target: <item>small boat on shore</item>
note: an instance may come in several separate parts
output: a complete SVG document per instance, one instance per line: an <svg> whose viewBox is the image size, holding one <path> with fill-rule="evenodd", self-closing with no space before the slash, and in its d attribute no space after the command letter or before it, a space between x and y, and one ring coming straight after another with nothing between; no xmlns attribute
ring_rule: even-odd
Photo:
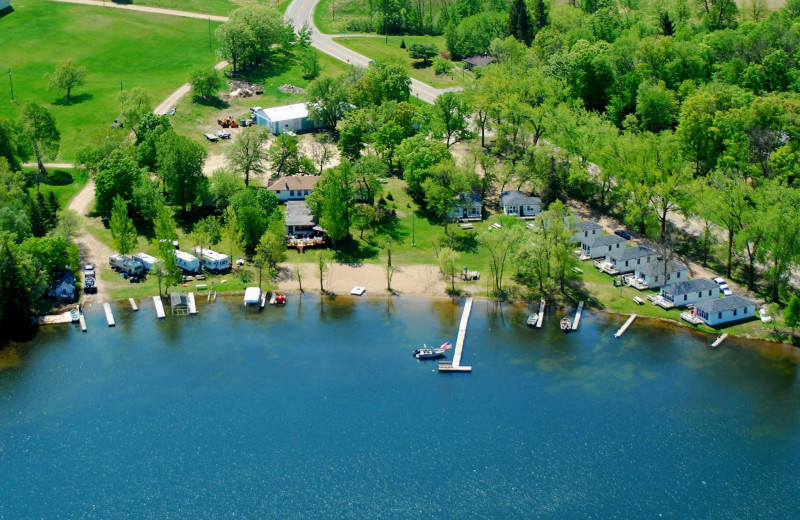
<svg viewBox="0 0 800 520"><path fill-rule="evenodd" d="M424 343L424 348L414 350L412 355L417 359L433 359L440 358L445 356L446 351L452 349L452 346L450 342L445 342L438 348L429 348Z"/></svg>
<svg viewBox="0 0 800 520"><path fill-rule="evenodd" d="M527 325L531 327L535 326L538 320L538 315L537 313L533 313L531 314L530 314L527 320Z"/></svg>
<svg viewBox="0 0 800 520"><path fill-rule="evenodd" d="M572 328L572 324L570 319L567 317L565 317L561 319L560 323L560 327L562 331L566 332L570 332Z"/></svg>

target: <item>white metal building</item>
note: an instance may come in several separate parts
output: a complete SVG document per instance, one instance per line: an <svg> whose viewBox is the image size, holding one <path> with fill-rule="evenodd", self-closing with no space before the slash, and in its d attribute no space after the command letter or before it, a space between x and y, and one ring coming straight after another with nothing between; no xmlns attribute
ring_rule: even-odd
<svg viewBox="0 0 800 520"><path fill-rule="evenodd" d="M271 133L276 135L280 133L289 131L296 132L308 131L326 126L321 123L317 123L309 118L309 113L307 103L297 103L295 104L261 109L254 111L254 118L257 125L267 127Z"/></svg>

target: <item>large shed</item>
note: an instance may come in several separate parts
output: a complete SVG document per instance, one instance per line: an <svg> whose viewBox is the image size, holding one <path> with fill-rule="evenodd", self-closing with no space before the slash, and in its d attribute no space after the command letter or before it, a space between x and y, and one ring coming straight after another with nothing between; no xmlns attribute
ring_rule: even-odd
<svg viewBox="0 0 800 520"><path fill-rule="evenodd" d="M0 11L10 7L10 0L0 0Z"/></svg>
<svg viewBox="0 0 800 520"><path fill-rule="evenodd" d="M324 127L324 124L316 122L309 118L308 103L296 103L296 104L259 109L254 112L254 118L257 125L267 127L270 132L276 135L288 131L297 132L308 131Z"/></svg>

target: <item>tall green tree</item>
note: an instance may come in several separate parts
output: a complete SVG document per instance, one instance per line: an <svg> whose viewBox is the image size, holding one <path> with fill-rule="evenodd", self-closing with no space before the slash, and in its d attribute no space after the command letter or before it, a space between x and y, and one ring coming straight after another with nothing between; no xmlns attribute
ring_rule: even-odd
<svg viewBox="0 0 800 520"><path fill-rule="evenodd" d="M47 109L35 103L30 103L23 108L22 119L21 138L27 149L31 151L35 157L38 165L39 176L37 176L37 191L41 178L47 175L47 171L43 163L42 159L46 157L53 158L59 153L61 135L57 127L55 118Z"/></svg>
<svg viewBox="0 0 800 520"><path fill-rule="evenodd" d="M794 336L795 329L800 322L800 299L796 295L792 295L783 313L786 326L788 326L792 329L792 333Z"/></svg>
<svg viewBox="0 0 800 520"><path fill-rule="evenodd" d="M335 130L338 123L345 115L350 106L348 102L348 95L342 76L337 77L326 75L313 80L308 86L305 94L308 102L309 117L313 120L324 124Z"/></svg>
<svg viewBox="0 0 800 520"><path fill-rule="evenodd" d="M266 172L267 160L267 150L265 146L269 140L269 133L264 127L250 127L242 130L232 144L226 154L229 163L232 168L244 176L245 180L245 186L249 186L250 174L260 176Z"/></svg>
<svg viewBox="0 0 800 520"><path fill-rule="evenodd" d="M28 288L24 285L24 278L9 240L6 237L0 245L0 345L4 343L18 335L24 334L29 328L31 313L31 305Z"/></svg>
<svg viewBox="0 0 800 520"><path fill-rule="evenodd" d="M137 233L134 225L128 214L128 207L127 203L121 196L117 195L113 201L113 206L109 226L112 238L112 242L115 248L120 254L125 255L131 252L135 246L137 241Z"/></svg>
<svg viewBox="0 0 800 520"><path fill-rule="evenodd" d="M455 294L455 277L458 272L456 265L457 254L452 248L446 247L442 247L438 252L438 258L439 268L442 275L451 282L451 292Z"/></svg>
<svg viewBox="0 0 800 520"><path fill-rule="evenodd" d="M78 66L72 59L67 59L60 62L53 73L48 73L45 76L49 83L47 88L59 91L64 90L66 93L66 101L71 100L71 91L76 88L84 84L86 72L86 68L82 66Z"/></svg>
<svg viewBox="0 0 800 520"><path fill-rule="evenodd" d="M301 162L300 151L297 137L284 133L280 133L267 151L267 160L272 165L273 173L277 177L297 174L300 170Z"/></svg>
<svg viewBox="0 0 800 520"><path fill-rule="evenodd" d="M525 43L529 47L534 37L534 29L528 11L526 2L523 0L513 0L510 7L509 22L509 33L521 42Z"/></svg>
<svg viewBox="0 0 800 520"><path fill-rule="evenodd" d="M118 100L120 107L120 113L123 119L123 123L133 130L138 137L140 123L145 116L152 112L152 102L150 97L144 89L140 87L135 87L129 91L123 91L119 93Z"/></svg>
<svg viewBox="0 0 800 520"><path fill-rule="evenodd" d="M474 134L469 130L467 118L470 116L470 109L464 97L458 93L446 92L436 98L434 105L434 135L445 137L445 143L448 147L457 142L474 137Z"/></svg>
<svg viewBox="0 0 800 520"><path fill-rule="evenodd" d="M335 249L340 242L349 236L353 209L355 202L355 188L357 180L355 171L351 163L345 159L339 166L325 171L307 199L307 203L313 214L318 220L319 224L327 230L328 235Z"/></svg>
<svg viewBox="0 0 800 520"><path fill-rule="evenodd" d="M129 154L118 148L102 161L97 168L95 176L95 210L101 217L110 218L115 197L120 196L127 201L133 200L134 188L144 175L143 171Z"/></svg>
<svg viewBox="0 0 800 520"><path fill-rule="evenodd" d="M192 90L193 97L206 100L216 97L218 92L227 85L217 69L213 67L208 69L199 69L194 71L191 75L189 83L190 83Z"/></svg>
<svg viewBox="0 0 800 520"><path fill-rule="evenodd" d="M159 139L157 145L157 152L159 172L164 184L170 202L179 206L186 212L187 206L199 204L207 189L207 179L203 174L203 167L207 154L203 146L186 137L171 131L163 134Z"/></svg>

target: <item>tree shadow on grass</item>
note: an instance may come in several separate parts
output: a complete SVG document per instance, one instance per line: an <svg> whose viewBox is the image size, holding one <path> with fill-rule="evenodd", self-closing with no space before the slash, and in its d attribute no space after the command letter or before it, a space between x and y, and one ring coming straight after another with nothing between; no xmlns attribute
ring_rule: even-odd
<svg viewBox="0 0 800 520"><path fill-rule="evenodd" d="M478 246L477 233L473 231L469 232L455 234L451 236L452 247L455 251L470 253L478 253Z"/></svg>
<svg viewBox="0 0 800 520"><path fill-rule="evenodd" d="M413 68L418 69L423 69L427 68L431 66L431 63L427 63L422 61L413 61L412 64Z"/></svg>
<svg viewBox="0 0 800 520"><path fill-rule="evenodd" d="M274 77L280 76L288 71L296 62L295 58L280 51L275 51L268 61L258 66L242 69L227 79L243 79L252 83L260 83Z"/></svg>
<svg viewBox="0 0 800 520"><path fill-rule="evenodd" d="M79 104L91 100L95 97L90 93L81 93L83 94L74 95L69 99L61 98L53 102L53 105L62 106L71 106Z"/></svg>
<svg viewBox="0 0 800 520"><path fill-rule="evenodd" d="M377 258L380 249L375 245L365 241L361 241L351 237L341 243L336 251L334 251L334 260L338 263L355 264L353 265L361 264L364 260Z"/></svg>
<svg viewBox="0 0 800 520"><path fill-rule="evenodd" d="M218 97L207 98L195 97L193 99L194 103L202 106L209 107L220 110L229 108L230 104L226 101L223 100Z"/></svg>

